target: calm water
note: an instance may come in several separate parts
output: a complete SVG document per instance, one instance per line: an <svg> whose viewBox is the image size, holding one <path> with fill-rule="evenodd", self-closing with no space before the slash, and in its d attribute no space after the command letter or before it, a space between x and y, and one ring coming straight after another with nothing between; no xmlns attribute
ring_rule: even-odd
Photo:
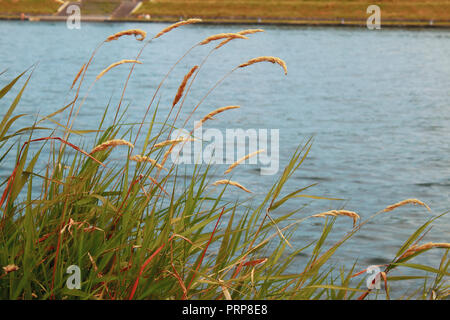
<svg viewBox="0 0 450 320"><path fill-rule="evenodd" d="M297 217L343 207L358 212L364 219L388 205L407 198L418 198L429 204L433 210L432 215L421 208L407 207L381 216L367 226L338 252L339 262L350 268L356 257L361 266L388 261L411 233L429 218L450 209L450 32L446 30L392 30L370 31L363 29L265 27L266 33L253 35L250 41L239 40L230 43L211 56L200 73L181 115L184 120L192 108L218 79L235 66L251 58L262 55L281 56L288 65L289 73L287 78L277 66L262 63L234 73L199 107L199 117L218 107L233 104L241 105L242 109L223 113L212 125L216 128L280 128L280 167L284 166L297 145L314 135L314 142L310 155L287 187L286 192L314 183L318 183L308 194L345 199L344 201L298 200L284 206L279 212L293 210L305 204L309 204ZM20 112L35 114L49 114L69 101L69 88L76 73L99 42L112 33L129 28L136 28L136 24L83 24L81 30L68 30L63 23L0 22L0 71L8 68L7 75L0 78L0 85L34 63L39 63L20 105ZM212 34L245 29L238 26L191 26L166 35L147 48L133 77L124 101L130 104L128 122L139 121L159 81L178 58L195 43ZM103 110L111 97L113 106L117 103L129 66L122 66L112 71L93 87L80 114L77 129L96 128ZM90 83L100 70L117 60L134 58L142 43L128 38L105 45L97 55L86 83ZM193 64L199 64L208 51L204 48L197 48L177 67L161 92L161 114L167 112L180 81ZM256 192L256 202L277 176L260 176L258 167L247 165L238 169L239 181ZM322 220L311 221L300 228L294 238L294 244L303 245L321 230ZM425 240L446 242L450 240L450 217L443 217ZM332 239L339 239L351 226L351 222L344 218L338 222ZM437 264L441 251L426 253L415 262ZM165 24L142 24L137 26L155 35ZM2 178L6 176L9 168L0 168ZM232 197L242 194L237 191Z"/></svg>

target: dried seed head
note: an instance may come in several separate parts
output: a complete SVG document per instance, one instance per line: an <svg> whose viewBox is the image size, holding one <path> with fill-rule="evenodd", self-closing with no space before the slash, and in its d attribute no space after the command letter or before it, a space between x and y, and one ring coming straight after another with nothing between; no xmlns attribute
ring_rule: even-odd
<svg viewBox="0 0 450 320"><path fill-rule="evenodd" d="M105 42L109 42L117 39L125 35L134 35L138 41L142 41L144 40L146 36L146 32L140 29L132 29L128 30L122 31L108 37L105 41Z"/></svg>
<svg viewBox="0 0 450 320"><path fill-rule="evenodd" d="M120 61L119 61L112 64L102 71L96 78L96 80L98 80L106 73L113 68L119 65L127 63L136 63L141 64L143 63L137 60L129 60L125 59Z"/></svg>
<svg viewBox="0 0 450 320"><path fill-rule="evenodd" d="M9 264L11 265L8 265L4 267L3 266L3 270L4 270L6 274L19 270L19 267L18 266L14 264Z"/></svg>
<svg viewBox="0 0 450 320"><path fill-rule="evenodd" d="M246 192L251 193L251 191L246 188L237 182L236 182L229 180L219 180L215 182L212 185L216 186L219 185L227 184L238 187Z"/></svg>
<svg viewBox="0 0 450 320"><path fill-rule="evenodd" d="M172 107L173 107L178 103L182 96L187 83L193 74L198 68L198 66L196 65L185 75L183 80L181 84L173 101L173 103Z"/></svg>
<svg viewBox="0 0 450 320"><path fill-rule="evenodd" d="M411 246L406 252L396 260L400 260L408 257L416 253L427 250L433 248L444 248L449 249L450 247L450 243L436 243L430 242L428 243L420 246L416 245Z"/></svg>
<svg viewBox="0 0 450 320"><path fill-rule="evenodd" d="M226 174L230 172L237 166L241 163L250 158L260 153L266 151L263 149L259 149L261 150L256 151L245 156L235 162L229 166L229 168L223 173Z"/></svg>
<svg viewBox="0 0 450 320"><path fill-rule="evenodd" d="M221 283L221 288L223 292L224 296L226 300L232 300L232 298L230 293L226 285L222 284L223 282L224 284L224 281L219 279L219 283Z"/></svg>
<svg viewBox="0 0 450 320"><path fill-rule="evenodd" d="M352 211L344 210L333 210L329 211L318 214L313 215L312 217L318 217L337 216L347 216L352 218L353 220L353 226L355 226L358 219L360 219L360 216L356 213Z"/></svg>
<svg viewBox="0 0 450 320"><path fill-rule="evenodd" d="M181 26L197 23L203 21L200 19L189 19L185 21L181 21L171 25L169 27L165 28L161 31L154 37L155 39L158 38L166 33L170 32L172 30Z"/></svg>
<svg viewBox="0 0 450 320"><path fill-rule="evenodd" d="M188 138L179 138L177 139L167 140L160 143L154 145L154 148L159 148L164 147L169 145L173 145L182 142L187 142L194 141L194 139Z"/></svg>
<svg viewBox="0 0 450 320"><path fill-rule="evenodd" d="M237 34L244 35L252 34L260 32L264 32L264 30L262 29L248 29L246 30L242 30L244 31L237 32ZM219 45L214 48L217 49L218 49L232 40L233 39L230 38L223 40Z"/></svg>
<svg viewBox="0 0 450 320"><path fill-rule="evenodd" d="M204 122L208 120L213 119L213 115L214 116L227 110L240 108L240 106L225 106L227 107L222 107L217 109L213 111L208 114L203 118L196 124L194 129L196 129L201 126Z"/></svg>
<svg viewBox="0 0 450 320"><path fill-rule="evenodd" d="M130 160L133 161L141 163L142 162L148 162L150 163L159 169L163 169L167 171L168 170L156 162L156 160L150 158L145 156L137 155L135 155L130 157Z"/></svg>
<svg viewBox="0 0 450 320"><path fill-rule="evenodd" d="M230 39L228 40L237 39L248 39L248 37L246 37L240 34L236 33L222 33L214 35L208 37L199 43L201 45L205 45L213 41L224 39Z"/></svg>
<svg viewBox="0 0 450 320"><path fill-rule="evenodd" d="M83 64L83 65L77 74L74 80L73 81L71 88L72 90L75 85L77 81L81 75L86 65L87 64Z"/></svg>
<svg viewBox="0 0 450 320"><path fill-rule="evenodd" d="M263 29L245 29L247 30L243 30L239 32L238 33L238 34L245 35L257 33L261 32L265 32L264 31Z"/></svg>
<svg viewBox="0 0 450 320"><path fill-rule="evenodd" d="M399 207L403 206L407 204L411 204L418 205L426 207L429 211L431 211L430 207L428 205L417 199L407 199L394 204L389 206L384 209L383 212L386 212L391 211Z"/></svg>
<svg viewBox="0 0 450 320"><path fill-rule="evenodd" d="M246 67L256 63L263 62L265 61L268 62L279 64L283 69L285 73L286 76L287 74L287 67L285 62L281 59L276 57L268 56L263 56L259 57L251 59L245 63L242 64L237 67L241 68Z"/></svg>
<svg viewBox="0 0 450 320"><path fill-rule="evenodd" d="M170 148L164 154L162 162L161 163L163 167L169 156L173 151L174 148L176 144L183 142L184 143L188 142L192 142L196 140L197 139L191 138L177 138L179 139L169 140L168 140L154 146L156 148L163 147L169 145L170 145Z"/></svg>
<svg viewBox="0 0 450 320"><path fill-rule="evenodd" d="M134 145L131 143L125 140L121 139L113 139L115 140L110 140L103 143L99 145L92 149L93 150L89 153L91 154L104 150L111 147L112 148L120 145L124 145L134 148Z"/></svg>
<svg viewBox="0 0 450 320"><path fill-rule="evenodd" d="M93 266L95 271L99 270L98 269L97 265L96 265L95 261L91 255L89 251L88 254L88 256Z"/></svg>

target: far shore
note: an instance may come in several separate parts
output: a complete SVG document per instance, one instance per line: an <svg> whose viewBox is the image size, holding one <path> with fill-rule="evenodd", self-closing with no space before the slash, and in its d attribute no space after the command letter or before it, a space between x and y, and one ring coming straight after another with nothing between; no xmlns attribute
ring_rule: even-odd
<svg viewBox="0 0 450 320"><path fill-rule="evenodd" d="M312 18L298 19L263 19L259 18L251 19L219 18L213 19L203 19L203 23L212 24L268 25L292 26L343 27L366 27L366 20L342 19L329 20ZM124 22L149 23L171 23L180 21L180 17L152 17L151 19L133 18L128 17L120 19L111 18L110 16L82 16L81 22L107 22L111 23ZM381 20L381 27L389 27L402 28L406 27L431 28L450 28L450 21L400 20ZM24 16L16 15L0 15L0 20L29 21L36 22L43 21L51 22L66 21L67 17L54 15L28 15Z"/></svg>

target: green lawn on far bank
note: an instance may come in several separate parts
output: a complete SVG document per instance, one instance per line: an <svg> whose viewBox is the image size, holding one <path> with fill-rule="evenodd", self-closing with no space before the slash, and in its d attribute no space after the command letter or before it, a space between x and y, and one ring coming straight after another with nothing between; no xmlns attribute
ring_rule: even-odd
<svg viewBox="0 0 450 320"><path fill-rule="evenodd" d="M86 0L82 2L81 7L81 14L84 15L111 15L114 11L120 4L121 0L111 0L107 1L101 0L90 0L86 1Z"/></svg>
<svg viewBox="0 0 450 320"><path fill-rule="evenodd" d="M63 3L63 1L51 0L0 0L0 15L19 15L22 13L33 15L51 15L56 13L58 9ZM80 6L82 15L110 15L120 4L121 0L83 0Z"/></svg>
<svg viewBox="0 0 450 320"><path fill-rule="evenodd" d="M40 14L55 14L61 5L62 4L54 0L0 0L0 15L20 15L21 13L37 15Z"/></svg>
<svg viewBox="0 0 450 320"><path fill-rule="evenodd" d="M264 1L256 0L223 0L219 1L211 0L188 0L146 0L135 14L137 16L144 14L150 14L152 18L173 17L200 17L204 19L228 19L243 20L247 19L278 20L299 20L303 19L322 20L337 20L344 19L363 20L367 19L366 9L369 5L376 4L380 6L382 14L382 19L391 20L450 20L450 0L398 0L394 1L390 0L373 1L369 0L343 0L337 1L315 0L268 0Z"/></svg>
<svg viewBox="0 0 450 320"><path fill-rule="evenodd" d="M241 0L144 0L140 6L129 16L123 19L128 20L143 20L158 21L177 21L181 19L196 17L202 18L205 22L268 23L317 24L323 25L341 23L344 19L345 24L359 24L364 23L368 16L366 11L369 5L377 4L381 9L381 17L383 25L429 25L431 20L435 26L450 26L450 0L338 0ZM62 2L58 0L0 0L0 17L19 17L22 12L28 15L51 15L56 13ZM119 5L122 0L83 0L81 6L81 12L83 16L90 16L99 15L109 17Z"/></svg>

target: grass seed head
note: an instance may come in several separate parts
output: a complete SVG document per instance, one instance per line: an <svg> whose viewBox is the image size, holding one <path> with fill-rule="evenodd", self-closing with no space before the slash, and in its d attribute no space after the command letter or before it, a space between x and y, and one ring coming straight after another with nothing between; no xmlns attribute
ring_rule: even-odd
<svg viewBox="0 0 450 320"><path fill-rule="evenodd" d="M127 35L134 35L138 41L143 41L146 37L146 32L140 29L128 29L130 30L126 30L118 32L113 35L109 36L105 41L105 42L109 42L115 40L116 40L121 37Z"/></svg>
<svg viewBox="0 0 450 320"><path fill-rule="evenodd" d="M6 274L13 272L14 272L20 269L17 265L13 264L9 264L11 265L4 266L3 269L4 270Z"/></svg>
<svg viewBox="0 0 450 320"><path fill-rule="evenodd" d="M318 217L337 216L347 216L352 218L353 220L353 226L355 226L358 219L360 219L360 217L356 212L345 210L332 210L318 214L313 215L312 217Z"/></svg>
<svg viewBox="0 0 450 320"><path fill-rule="evenodd" d="M202 124L208 120L213 119L213 115L214 116L227 110L236 109L241 107L239 106L226 106L217 109L211 112L204 117L196 124L195 129L196 129L202 125Z"/></svg>
<svg viewBox="0 0 450 320"><path fill-rule="evenodd" d="M237 166L246 160L260 153L265 151L264 149L260 149L243 157L232 164L229 167L224 173L224 174L228 174L230 172Z"/></svg>
<svg viewBox="0 0 450 320"><path fill-rule="evenodd" d="M83 65L77 74L74 80L73 81L72 86L71 84L71 88L72 90L75 85L77 81L81 75L82 73L85 68L86 64L83 64Z"/></svg>
<svg viewBox="0 0 450 320"><path fill-rule="evenodd" d="M264 30L262 29L246 29L248 30L243 30L236 33L242 35L247 35L256 33L260 32L264 32ZM232 40L233 40L232 38L228 38L228 39L223 40L219 45L214 48L217 49L218 49L226 44Z"/></svg>
<svg viewBox="0 0 450 320"><path fill-rule="evenodd" d="M141 64L143 63L137 60L133 60L123 59L125 60L121 60L112 64L102 71L96 78L96 80L98 80L105 74L110 70L113 68L122 64L129 63L136 63Z"/></svg>
<svg viewBox="0 0 450 320"><path fill-rule="evenodd" d="M252 193L252 192L237 182L229 180L223 179L225 180L219 180L213 183L214 186L222 185L227 184L237 187L245 191L245 192Z"/></svg>
<svg viewBox="0 0 450 320"><path fill-rule="evenodd" d="M221 33L219 34L213 35L208 37L199 43L201 45L205 45L213 41L224 39L230 40L235 39L248 39L248 37L246 37L240 34L236 33Z"/></svg>
<svg viewBox="0 0 450 320"><path fill-rule="evenodd" d="M113 148L120 145L125 145L131 147L129 148L134 148L134 145L131 143L125 140L121 139L113 139L115 140L110 140L103 143L99 145L92 149L93 150L89 153L92 154L109 148Z"/></svg>
<svg viewBox="0 0 450 320"><path fill-rule="evenodd" d="M168 27L165 28L161 31L154 37L155 39L160 37L166 33L167 33L174 29L182 26L191 24L198 23L202 21L202 19L189 19L187 20L178 22L173 24Z"/></svg>
<svg viewBox="0 0 450 320"><path fill-rule="evenodd" d="M176 139L168 140L155 144L153 148L161 148L169 145L173 145L182 142L186 142L193 141L193 139L189 138L178 138Z"/></svg>
<svg viewBox="0 0 450 320"><path fill-rule="evenodd" d="M193 74L198 68L198 66L196 65L185 75L183 80L181 84L178 89L177 93L173 101L173 103L172 107L173 107L178 103L182 96L187 83Z"/></svg>
<svg viewBox="0 0 450 320"><path fill-rule="evenodd" d="M256 63L263 62L269 62L280 65L283 69L285 73L286 76L287 74L287 67L285 62L281 59L277 57L269 56L262 56L260 57L259 57L251 59L245 63L239 65L239 68L241 68L249 66Z"/></svg>
<svg viewBox="0 0 450 320"><path fill-rule="evenodd" d="M163 169L167 171L168 170L156 162L156 160L150 158L145 156L137 155L135 155L130 157L130 160L133 161L140 163L144 162L148 162L150 163L159 169Z"/></svg>
<svg viewBox="0 0 450 320"><path fill-rule="evenodd" d="M430 242L423 245L417 246L419 245L414 245L404 252L403 255L398 258L398 260L404 259L416 253L430 249L435 248L441 248L450 249L450 243L436 243Z"/></svg>
<svg viewBox="0 0 450 320"><path fill-rule="evenodd" d="M388 212L393 210L397 208L408 204L412 204L426 207L429 211L431 211L430 207L428 205L421 201L417 199L407 199L405 200L404 200L389 206L384 209L383 212Z"/></svg>

